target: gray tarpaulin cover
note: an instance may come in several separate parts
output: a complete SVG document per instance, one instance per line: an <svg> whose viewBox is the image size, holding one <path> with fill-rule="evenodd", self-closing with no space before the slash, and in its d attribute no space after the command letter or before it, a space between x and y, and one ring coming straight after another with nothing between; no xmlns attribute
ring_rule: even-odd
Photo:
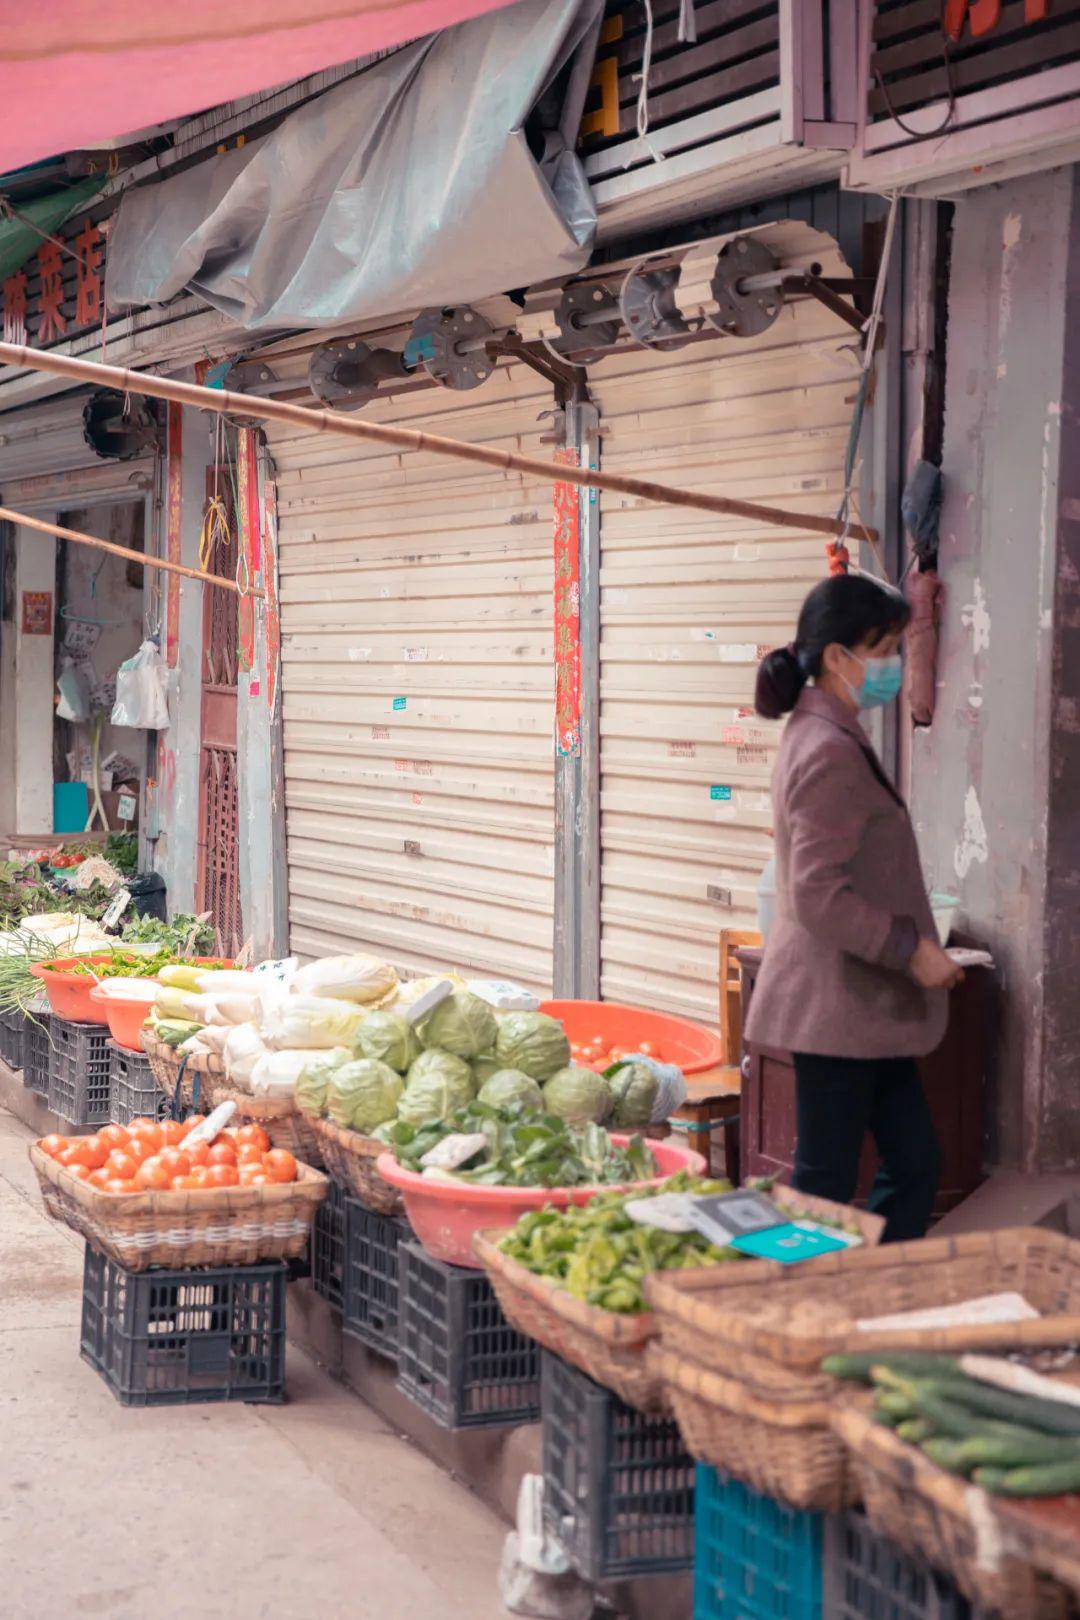
<svg viewBox="0 0 1080 1620"><path fill-rule="evenodd" d="M523 130L526 117L583 40L581 64L598 27L602 0L520 0L515 4L411 44L300 108L268 135L163 181L125 194L110 237L106 286L111 310L165 302L187 288L247 329L315 328L470 300L578 270L588 259L596 220L591 195L572 146L589 73L574 71L562 105L546 116L545 151L535 162Z"/></svg>

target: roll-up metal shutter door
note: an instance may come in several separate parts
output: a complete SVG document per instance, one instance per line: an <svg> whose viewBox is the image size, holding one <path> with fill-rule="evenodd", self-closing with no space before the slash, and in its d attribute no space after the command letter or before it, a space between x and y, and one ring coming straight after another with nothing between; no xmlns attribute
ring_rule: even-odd
<svg viewBox="0 0 1080 1620"><path fill-rule="evenodd" d="M83 412L89 393L85 391L43 404L0 414L0 493L7 504L39 507L48 503L67 507L126 497L138 498L149 485L155 463L151 455L123 462L99 457L84 438Z"/></svg>
<svg viewBox="0 0 1080 1620"><path fill-rule="evenodd" d="M427 972L458 967L549 990L552 978L553 841L552 492L549 486L425 454L391 454L377 446L277 428L269 436L277 474L280 552L284 761L291 949L305 957L360 947L383 954L400 968ZM366 406L365 416L550 456L540 437L550 431L551 389L527 367L502 363L476 392L412 391Z"/></svg>
<svg viewBox="0 0 1080 1620"><path fill-rule="evenodd" d="M802 596L827 571L823 536L601 495L601 994L606 998L717 1020L717 934L722 927L756 927L756 882L771 852L769 784L780 728L756 718L751 707L757 660L762 649L790 639ZM668 354L634 351L603 362L590 380L600 413L602 467L797 510L833 514L838 503L856 370L852 333L818 303L808 300L786 305L770 330L753 340L724 339ZM849 273L830 237L788 222L772 229L768 240L785 265L819 262L826 276Z"/></svg>

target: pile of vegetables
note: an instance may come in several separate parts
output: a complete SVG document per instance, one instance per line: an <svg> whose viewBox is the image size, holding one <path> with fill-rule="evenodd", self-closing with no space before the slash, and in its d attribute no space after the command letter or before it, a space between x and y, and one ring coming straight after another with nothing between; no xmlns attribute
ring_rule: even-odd
<svg viewBox="0 0 1080 1620"><path fill-rule="evenodd" d="M578 1299L608 1311L635 1314L648 1309L643 1292L644 1277L656 1271L697 1267L741 1259L737 1250L715 1246L698 1233L675 1233L636 1223L625 1211L628 1201L670 1193L706 1195L731 1191L730 1182L695 1177L683 1170L656 1187L628 1193L600 1193L585 1205L559 1210L548 1208L525 1214L499 1242L500 1250L538 1275L550 1279Z"/></svg>
<svg viewBox="0 0 1080 1620"><path fill-rule="evenodd" d="M290 1151L273 1148L265 1129L254 1123L219 1132L211 1142L186 1143L190 1134L205 1118L195 1114L183 1122L136 1119L129 1126L107 1125L94 1135L70 1138L53 1134L40 1139L39 1147L75 1178L105 1192L126 1194L149 1191L183 1191L291 1183L297 1179L297 1161Z"/></svg>
<svg viewBox="0 0 1080 1620"><path fill-rule="evenodd" d="M586 1040L571 1043L571 1059L574 1064L592 1069L596 1072L605 1073L614 1064L639 1056L645 1056L663 1064L665 1058L657 1042L646 1039L639 1042L631 1049L612 1042L608 1037L598 1034Z"/></svg>
<svg viewBox="0 0 1080 1620"><path fill-rule="evenodd" d="M1012 1496L1056 1495L1080 1490L1080 1404L1022 1393L1002 1386L1023 1380L1023 1372L1005 1363L990 1363L997 1371L993 1382L965 1371L969 1359L927 1354L862 1353L826 1357L822 1370L838 1377L871 1383L876 1390L875 1417L906 1441L919 1446L934 1463L995 1493ZM1040 1388L1052 1389L1047 1380L1038 1379Z"/></svg>
<svg viewBox="0 0 1080 1620"><path fill-rule="evenodd" d="M617 1145L602 1127L594 1123L578 1129L557 1118L523 1106L499 1108L476 1099L440 1120L416 1126L400 1118L376 1128L374 1134L391 1148L402 1165L429 1178L480 1186L565 1187L623 1184L646 1180L657 1174L656 1160L641 1138L635 1136L625 1145ZM453 1144L459 1139L465 1158L452 1169L424 1163L442 1143Z"/></svg>

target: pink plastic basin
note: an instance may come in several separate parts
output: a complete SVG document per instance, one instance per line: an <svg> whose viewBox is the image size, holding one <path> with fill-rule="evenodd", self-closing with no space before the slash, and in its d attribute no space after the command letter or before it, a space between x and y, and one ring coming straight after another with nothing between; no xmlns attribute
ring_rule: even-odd
<svg viewBox="0 0 1080 1620"><path fill-rule="evenodd" d="M677 1065L687 1075L703 1073L723 1063L723 1051L719 1035L706 1027L675 1016L615 1002L553 1000L541 1003L540 1011L562 1021L568 1039L575 1044L582 1044L596 1036L631 1053L640 1041L652 1041L657 1047L661 1061Z"/></svg>
<svg viewBox="0 0 1080 1620"><path fill-rule="evenodd" d="M472 1251L472 1237L476 1231L511 1227L523 1213L548 1206L561 1207L586 1203L598 1193L653 1185L682 1170L700 1176L706 1169L704 1157L678 1143L650 1141L649 1146L659 1166L657 1177L624 1186L585 1186L570 1188L497 1187L446 1183L422 1176L400 1165L392 1153L386 1152L378 1157L377 1168L383 1179L401 1190L407 1219L426 1251L434 1258L465 1267L481 1269ZM614 1142L625 1145L630 1138L613 1134Z"/></svg>

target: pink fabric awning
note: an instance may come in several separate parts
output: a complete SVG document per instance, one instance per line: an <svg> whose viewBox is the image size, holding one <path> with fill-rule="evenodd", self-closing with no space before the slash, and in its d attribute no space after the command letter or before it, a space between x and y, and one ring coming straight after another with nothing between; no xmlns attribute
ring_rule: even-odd
<svg viewBox="0 0 1080 1620"><path fill-rule="evenodd" d="M0 172L200 111L418 37L499 7L505 0L275 0L246 0L243 5L204 0L50 0L43 6L4 0L0 8Z"/></svg>

